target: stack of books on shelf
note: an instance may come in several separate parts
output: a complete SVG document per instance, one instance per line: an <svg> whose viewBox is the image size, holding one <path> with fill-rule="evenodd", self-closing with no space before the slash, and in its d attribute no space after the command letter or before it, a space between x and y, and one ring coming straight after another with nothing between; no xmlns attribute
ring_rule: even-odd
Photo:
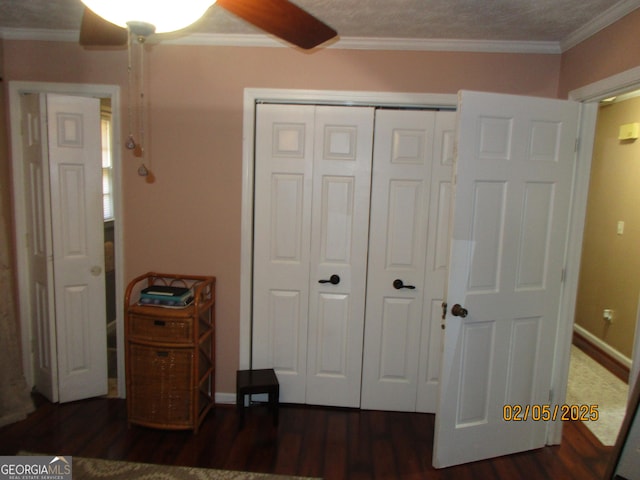
<svg viewBox="0 0 640 480"><path fill-rule="evenodd" d="M139 304L146 305L169 307L184 307L188 305L192 302L194 297L193 290L189 288L159 285L148 287L142 290L140 296Z"/></svg>

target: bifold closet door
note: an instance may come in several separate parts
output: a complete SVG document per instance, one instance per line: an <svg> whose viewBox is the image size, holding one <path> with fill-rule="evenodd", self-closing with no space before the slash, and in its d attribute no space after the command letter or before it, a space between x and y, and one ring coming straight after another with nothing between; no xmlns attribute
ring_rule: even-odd
<svg viewBox="0 0 640 480"><path fill-rule="evenodd" d="M281 401L304 403L306 386L306 348L308 323L310 242L313 147L314 106L257 105L255 167L254 246L252 352L253 368L275 368L279 377Z"/></svg>
<svg viewBox="0 0 640 480"><path fill-rule="evenodd" d="M375 109L360 107L316 107L313 178L312 218L307 383L307 403L311 404L353 407L360 407L363 336L365 313L369 213L374 115Z"/></svg>
<svg viewBox="0 0 640 480"><path fill-rule="evenodd" d="M404 411L435 411L442 337L440 319L448 256L449 204L454 132L455 112L379 110L376 115L373 167L371 213L361 408Z"/></svg>
<svg viewBox="0 0 640 480"><path fill-rule="evenodd" d="M34 375L34 387L52 402L67 402L104 395L108 392L106 339L104 254L100 125L100 103L98 99L88 97L30 93L21 96L24 191L26 211L20 214L28 217L27 233L31 240L27 255L29 284L30 312L25 312L32 320Z"/></svg>
<svg viewBox="0 0 640 480"><path fill-rule="evenodd" d="M281 401L288 402L358 407L360 400L367 258L371 162L374 109L358 107L325 107L290 105L257 105L255 171L253 333L253 368L271 367L276 370L281 386Z"/></svg>

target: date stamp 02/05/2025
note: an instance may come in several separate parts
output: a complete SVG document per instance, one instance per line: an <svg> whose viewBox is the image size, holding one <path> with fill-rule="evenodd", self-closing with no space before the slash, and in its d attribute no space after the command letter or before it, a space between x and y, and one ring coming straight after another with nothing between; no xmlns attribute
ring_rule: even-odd
<svg viewBox="0 0 640 480"><path fill-rule="evenodd" d="M503 406L503 421L554 421L558 420L565 421L597 421L599 418L598 404L585 404L581 405L575 404L564 404L560 405L542 404L515 404L511 405L507 404Z"/></svg>

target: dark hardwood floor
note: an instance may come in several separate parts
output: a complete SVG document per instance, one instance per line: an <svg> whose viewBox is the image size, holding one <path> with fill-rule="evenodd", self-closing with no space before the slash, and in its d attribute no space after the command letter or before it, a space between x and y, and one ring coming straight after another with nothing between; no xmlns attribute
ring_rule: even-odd
<svg viewBox="0 0 640 480"><path fill-rule="evenodd" d="M0 455L12 455L21 450L45 454L57 454L114 459L172 465L180 465L321 477L328 479L529 479L602 479L611 453L611 447L605 447L579 422L565 423L563 444L529 452L438 470L431 466L434 423L434 415L310 407L289 405L281 406L279 427L273 427L272 418L264 407L251 408L247 413L245 429L238 431L235 408L221 404L207 416L197 436L188 431L163 431L127 425L125 400L98 398L60 405L37 399L38 408L25 420L0 429Z"/></svg>

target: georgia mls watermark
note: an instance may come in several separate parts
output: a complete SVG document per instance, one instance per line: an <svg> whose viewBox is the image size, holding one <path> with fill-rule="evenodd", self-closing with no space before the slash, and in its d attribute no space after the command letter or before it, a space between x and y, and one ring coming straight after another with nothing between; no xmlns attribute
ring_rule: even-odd
<svg viewBox="0 0 640 480"><path fill-rule="evenodd" d="M15 456L0 456L0 480L72 480L72 456L53 456L17 455Z"/></svg>

